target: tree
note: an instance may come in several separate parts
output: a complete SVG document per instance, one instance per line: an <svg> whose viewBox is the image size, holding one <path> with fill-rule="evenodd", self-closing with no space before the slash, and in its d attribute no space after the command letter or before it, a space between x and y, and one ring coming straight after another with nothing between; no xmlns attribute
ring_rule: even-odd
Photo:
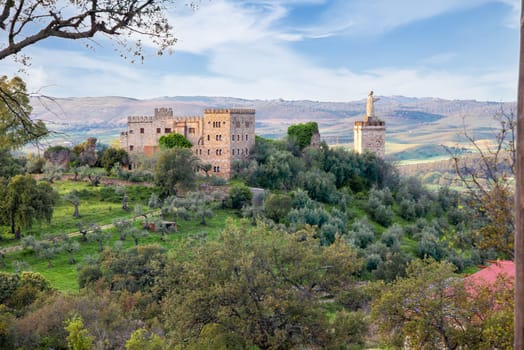
<svg viewBox="0 0 524 350"><path fill-rule="evenodd" d="M145 328L140 328L131 334L131 338L127 341L125 346L126 350L160 350L164 349L163 341L158 335L148 332Z"/></svg>
<svg viewBox="0 0 524 350"><path fill-rule="evenodd" d="M122 204L121 208L126 211L130 209L129 208L127 202L128 201L127 190L125 186L123 186L117 185L115 188L115 193L118 194L122 195Z"/></svg>
<svg viewBox="0 0 524 350"><path fill-rule="evenodd" d="M59 180L62 176L64 171L61 167L55 165L50 162L47 162L44 166L43 171L43 175L44 175L42 179L52 184L55 180Z"/></svg>
<svg viewBox="0 0 524 350"><path fill-rule="evenodd" d="M85 329L82 317L78 315L75 315L66 321L65 329L69 334L67 337L68 348L72 350L89 350L93 348L94 342L94 337L90 335L87 329Z"/></svg>
<svg viewBox="0 0 524 350"><path fill-rule="evenodd" d="M102 252L104 242L108 240L110 238L110 234L102 229L99 225L95 224L93 224L87 234L88 239L97 242L99 246L99 252Z"/></svg>
<svg viewBox="0 0 524 350"><path fill-rule="evenodd" d="M245 205L249 205L251 201L253 196L250 188L243 184L239 184L241 185L236 185L232 186L229 192L227 199L227 203L230 208L235 209L241 209Z"/></svg>
<svg viewBox="0 0 524 350"><path fill-rule="evenodd" d="M159 143L160 147L168 149L175 148L191 148L192 146L191 142L188 140L182 135L178 133L169 133L171 134L161 136L159 139Z"/></svg>
<svg viewBox="0 0 524 350"><path fill-rule="evenodd" d="M116 163L120 166L129 166L129 156L127 152L123 149L117 149L112 147L108 147L99 158L100 165L106 170L107 174L110 174L111 170Z"/></svg>
<svg viewBox="0 0 524 350"><path fill-rule="evenodd" d="M34 0L29 1L5 1L0 7L0 28L9 39L8 44L0 48L0 60L18 53L29 46L41 41L52 37L71 40L92 38L99 33L115 40L125 51L122 55L130 54L143 59L141 39L145 36L150 39L158 48L159 55L177 42L172 33L165 11L171 1L166 0L154 1L147 0L137 1L128 0L116 2L109 0L97 1L93 0L69 2L64 6L60 6L54 2L45 2Z"/></svg>
<svg viewBox="0 0 524 350"><path fill-rule="evenodd" d="M362 341L361 336L338 331L342 323L337 316L330 322L327 311L328 303L321 301L324 295L336 295L352 283L352 275L359 269L360 263L354 250L339 240L328 247L322 247L313 230L309 229L290 234L261 227L247 231L247 227L238 227L226 224L226 229L217 240L208 241L192 249L182 246L174 253L166 272L165 289L171 292L164 303L166 315L165 323L172 349L183 342L188 345L197 344L211 326L215 331L214 340L221 336L246 342L248 347L253 344L260 349L317 348L329 348L335 344L357 344Z"/></svg>
<svg viewBox="0 0 524 350"><path fill-rule="evenodd" d="M105 171L102 169L90 167L89 165L85 165L79 168L79 172L81 179L83 179L87 177L91 186L98 186L100 183L101 178L104 176Z"/></svg>
<svg viewBox="0 0 524 350"><path fill-rule="evenodd" d="M515 174L516 158L516 122L513 114L502 111L493 116L499 127L494 136L494 146L488 146L478 141L464 128L463 134L469 143L476 150L476 155L467 157L453 153L453 150L448 149L448 153L452 156L455 172L470 197L471 207L475 209L478 224L475 231L478 246L482 249L493 249L504 256L512 258L514 254L514 238L515 226L514 221L515 213L513 205L514 201L513 179Z"/></svg>
<svg viewBox="0 0 524 350"><path fill-rule="evenodd" d="M292 141L296 142L300 149L302 150L311 144L311 140L313 135L319 132L318 128L318 124L315 122L308 122L308 123L292 125L288 127L287 134Z"/></svg>
<svg viewBox="0 0 524 350"><path fill-rule="evenodd" d="M74 239L67 234L63 233L65 234L63 234L59 236L60 242L60 249L68 253L69 257L69 263L74 265L76 261L73 254L79 250L80 246L80 244Z"/></svg>
<svg viewBox="0 0 524 350"><path fill-rule="evenodd" d="M48 135L48 131L44 123L40 120L34 121L30 119L32 109L29 103L29 96L26 90L25 84L21 78L15 77L10 80L5 76L0 76L0 142L1 148L12 149L18 148L30 142L35 142ZM0 16L0 24L5 21L3 19L6 10L11 5L15 6L13 1L6 1L0 8L4 6L4 11ZM0 60L3 58L1 53L6 49L0 49Z"/></svg>
<svg viewBox="0 0 524 350"><path fill-rule="evenodd" d="M79 212L80 198L77 191L73 190L65 195L63 197L64 200L70 203L74 206L74 212L73 217L78 218L80 217Z"/></svg>
<svg viewBox="0 0 524 350"><path fill-rule="evenodd" d="M498 327L506 330L496 335L493 329L497 320L501 321L503 315L512 309L512 286L504 280L499 280L491 285L470 285L454 274L455 267L450 262L437 262L429 258L428 260L414 260L408 265L407 276L386 284L379 284L377 288L381 295L372 302L372 317L388 344L401 346L407 343L411 348L430 349L442 348L451 350L463 348L482 349L505 348L496 345L507 344L508 332L511 338L511 327Z"/></svg>
<svg viewBox="0 0 524 350"><path fill-rule="evenodd" d="M57 200L58 196L49 184L42 182L38 183L29 175L18 175L8 180L0 179L0 196L3 200L0 203L0 222L11 227L11 231L18 240L21 237L20 228L30 228L35 220L43 220L50 221L53 213L53 207Z"/></svg>
<svg viewBox="0 0 524 350"><path fill-rule="evenodd" d="M167 196L172 195L177 193L177 187L188 188L192 186L196 177L195 171L198 164L198 160L189 149L177 148L162 151L155 169L155 182L161 189L163 194Z"/></svg>

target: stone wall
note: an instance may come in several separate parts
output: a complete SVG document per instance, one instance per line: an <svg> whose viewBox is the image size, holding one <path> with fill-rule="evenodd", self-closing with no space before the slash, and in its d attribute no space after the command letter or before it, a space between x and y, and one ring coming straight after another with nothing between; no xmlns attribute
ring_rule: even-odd
<svg viewBox="0 0 524 350"><path fill-rule="evenodd" d="M385 154L385 122L377 120L373 121L370 120L366 121L356 121L354 124L354 149L356 153L363 153L367 151L374 153L379 157L383 158Z"/></svg>
<svg viewBox="0 0 524 350"><path fill-rule="evenodd" d="M171 109L163 108L157 108L153 117L128 117L128 130L120 134L120 145L130 153L152 154L158 150L158 141L161 136L174 132L184 135L193 145L193 150L196 156L200 158L202 162L211 164L211 173L216 176L227 178L231 177L231 168L234 161L247 158L249 151L254 144L255 136L255 109L206 109L203 117L174 117Z"/></svg>

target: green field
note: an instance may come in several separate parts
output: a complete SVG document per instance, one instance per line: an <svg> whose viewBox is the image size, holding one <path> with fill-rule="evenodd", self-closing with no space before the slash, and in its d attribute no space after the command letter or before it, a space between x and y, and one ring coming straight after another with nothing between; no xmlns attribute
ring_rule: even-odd
<svg viewBox="0 0 524 350"><path fill-rule="evenodd" d="M42 238L45 234L56 235L63 233L78 233L78 221L85 223L95 223L101 225L109 225L113 220L123 218L133 218L133 207L137 205L142 206L145 211L149 210L146 206L147 200L154 191L151 187L132 185L126 186L131 210L126 211L121 208L121 195L116 194L113 187L107 186L92 187L85 182L65 181L56 181L53 186L61 196L73 190L81 192L80 218L76 219L73 215L74 207L61 198L55 208L53 217L50 223L35 224L31 229L22 232L22 236L31 235ZM10 251L10 247L19 246L20 242L12 239L12 235L7 233L8 227L2 227L3 239L0 244L6 252L5 257L6 267L3 271L14 272L19 268L41 273L51 282L52 286L62 291L78 291L77 270L78 266L88 257L95 257L99 254L97 242L81 242L81 236L73 237L80 242L80 250L73 254L77 264L69 265L69 255L64 252L57 254L52 260L53 267L49 268L47 260L37 256L30 250L20 250ZM225 227L227 218L236 216L235 211L224 209L213 209L214 217L207 219L207 225L201 225L197 219L178 221L178 232L168 234L163 240L159 233L150 232L148 236L140 239L139 244L160 244L168 249L180 243L182 239L198 234L214 237ZM111 226L105 229L112 234L110 239L104 245L113 248L119 246L125 249L134 245L132 238L128 237L125 241L121 241L117 232ZM138 218L134 225L141 226Z"/></svg>

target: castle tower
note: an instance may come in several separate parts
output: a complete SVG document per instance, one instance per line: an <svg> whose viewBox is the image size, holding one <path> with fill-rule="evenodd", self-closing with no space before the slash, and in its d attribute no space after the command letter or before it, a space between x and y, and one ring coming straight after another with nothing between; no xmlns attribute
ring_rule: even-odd
<svg viewBox="0 0 524 350"><path fill-rule="evenodd" d="M368 151L374 153L379 157L383 158L385 154L385 122L376 117L374 113L374 103L380 99L373 96L373 91L371 91L368 96L366 107L366 115L363 121L355 121L354 126L354 151L360 154Z"/></svg>

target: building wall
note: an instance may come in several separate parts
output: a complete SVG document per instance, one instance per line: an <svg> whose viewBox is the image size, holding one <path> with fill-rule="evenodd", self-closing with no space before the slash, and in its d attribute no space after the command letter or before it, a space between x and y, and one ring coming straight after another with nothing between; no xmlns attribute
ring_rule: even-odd
<svg viewBox="0 0 524 350"><path fill-rule="evenodd" d="M217 176L227 178L231 177L231 169L234 162L248 157L249 151L254 144L255 138L255 109L206 109L203 117L174 117L171 109L155 109L154 117L128 117L128 130L121 133L120 140L121 148L125 149L130 153L138 153L151 154L158 150L158 141L161 136L173 132L183 134L193 145L193 150L195 154L202 162L211 164L211 173Z"/></svg>
<svg viewBox="0 0 524 350"><path fill-rule="evenodd" d="M354 149L356 153L363 153L367 151L374 153L380 157L384 157L385 153L385 122L381 121L356 121L354 125Z"/></svg>

